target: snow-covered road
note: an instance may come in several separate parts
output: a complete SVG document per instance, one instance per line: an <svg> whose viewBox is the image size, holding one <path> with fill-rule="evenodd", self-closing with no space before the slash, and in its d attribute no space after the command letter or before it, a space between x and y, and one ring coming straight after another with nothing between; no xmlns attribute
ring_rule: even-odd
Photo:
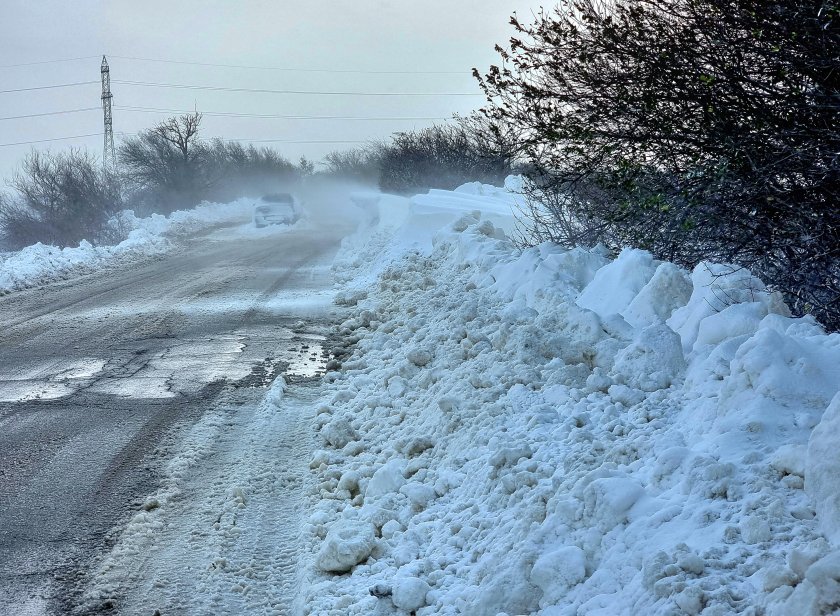
<svg viewBox="0 0 840 616"><path fill-rule="evenodd" d="M408 198L360 192L348 196L362 211L360 226L337 247L339 231L221 229L143 267L23 292L0 300L0 314L10 325L0 333L0 600L9 613L250 614L333 616L497 616L725 615L820 616L840 609L840 333L827 333L811 316L793 318L779 295L741 267L703 262L689 272L641 250L568 249L548 243L520 250L510 242L521 179L509 178L502 188L475 183ZM48 262L51 281L60 272Z"/></svg>
<svg viewBox="0 0 840 616"><path fill-rule="evenodd" d="M0 562L0 605L15 614L64 613L79 601L78 586L120 537L107 531L128 521L161 486L172 488L172 470L212 451L218 460L217 469L237 466L223 463L225 456L239 456L241 450L210 447L223 426L247 426L248 432L223 430L228 440L259 433L263 437L294 428L294 419L267 418L262 425L253 417L271 379L281 371L301 382L323 368L322 343L332 280L328 269L345 229L296 228L251 232L244 225L194 238L158 259L0 297ZM229 481L262 482L269 470L247 465L235 467L254 476L205 477L222 492L204 489L196 502L206 504L223 525L244 514L227 502ZM168 542L168 549L178 552L179 544ZM177 589L178 576L166 576ZM194 482L183 489L201 491ZM202 518L180 519L184 525ZM145 505L151 512L165 507Z"/></svg>
<svg viewBox="0 0 840 616"><path fill-rule="evenodd" d="M316 382L284 384L279 378L266 398L257 400L265 391L237 390L193 427L167 465L160 489L147 497L146 502L121 533L114 547L90 578L83 602L84 611L97 609L113 597L121 615L146 615L158 610L162 614L300 614L306 559L302 529L308 510L306 499L312 481L308 463L313 449L312 421L315 396L322 390Z"/></svg>

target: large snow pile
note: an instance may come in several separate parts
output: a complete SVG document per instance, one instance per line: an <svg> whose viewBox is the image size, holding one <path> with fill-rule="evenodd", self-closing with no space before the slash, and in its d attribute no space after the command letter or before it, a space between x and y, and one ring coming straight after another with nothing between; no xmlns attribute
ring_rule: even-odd
<svg viewBox="0 0 840 616"><path fill-rule="evenodd" d="M340 371L328 375L335 385L317 418L321 447L310 460L317 484L309 526L314 564L306 600L310 614L544 614L818 614L840 609L840 334L827 335L811 318L790 318L783 303L745 269L702 263L691 273L630 248L611 260L603 252L544 245L518 252L504 237L498 198L487 188L469 185L460 191L433 193L406 204L402 223L387 229L376 216L341 252L334 267L345 288L338 300L355 309L340 331L354 346ZM444 226L424 239L411 235L427 229L430 216ZM496 223L469 209L490 209Z"/></svg>
<svg viewBox="0 0 840 616"><path fill-rule="evenodd" d="M40 243L25 248L19 251L0 254L0 294L89 273L102 268L163 253L170 248L170 242L165 238L190 233L250 215L254 203L253 199L241 199L228 204L209 203L205 202L190 210L176 211L167 216L155 214L145 218L138 218L129 210L120 213L111 223L129 231L127 238L115 246L96 246L84 240L76 247L61 248Z"/></svg>
<svg viewBox="0 0 840 616"><path fill-rule="evenodd" d="M387 265L409 251L418 250L427 253L431 251L435 234L459 215L480 210L486 220L492 221L503 230L512 231L515 226L514 212L521 207L518 191L521 187L521 180L516 176L510 176L504 189L476 182L466 184L452 191L432 190L427 194L407 198L378 193L355 193L350 198L364 213L356 233L344 239L333 266L334 277L342 289L338 298L338 304L354 304L356 298L365 296L369 288Z"/></svg>

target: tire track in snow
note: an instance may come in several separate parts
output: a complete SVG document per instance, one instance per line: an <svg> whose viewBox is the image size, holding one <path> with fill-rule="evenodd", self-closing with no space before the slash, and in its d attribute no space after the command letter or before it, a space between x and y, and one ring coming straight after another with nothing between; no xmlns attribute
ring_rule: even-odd
<svg viewBox="0 0 840 616"><path fill-rule="evenodd" d="M257 411L258 416L251 426L248 448L240 462L240 470L246 472L229 494L236 506L237 518L227 517L244 531L232 535L221 557L226 558L225 574L217 576L217 597L221 598L220 611L290 615L299 613L298 594L303 578L301 530L306 504L304 499L306 483L309 479L308 463L312 450L310 423L315 387L300 386L289 390L278 407L268 403ZM232 592L224 593L228 585ZM230 452L238 451L236 445Z"/></svg>
<svg viewBox="0 0 840 616"><path fill-rule="evenodd" d="M273 388L267 399L259 401L265 390L233 390L224 407L206 416L183 445L181 458L210 441L207 452L191 466L176 492L166 498L150 497L139 524L126 532L93 581L87 595L86 611L103 606L115 606L121 614L180 613L210 614L223 613L269 614L283 616L301 613L298 595L306 568L301 561L305 549L301 539L310 475L307 464L313 447L311 432L312 408L321 388L310 384L294 385L276 402L278 387Z"/></svg>

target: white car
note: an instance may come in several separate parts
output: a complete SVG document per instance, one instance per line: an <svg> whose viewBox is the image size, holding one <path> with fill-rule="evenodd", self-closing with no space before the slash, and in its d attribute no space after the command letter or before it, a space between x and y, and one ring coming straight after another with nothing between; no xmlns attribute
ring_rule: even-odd
<svg viewBox="0 0 840 616"><path fill-rule="evenodd" d="M300 217L300 213L299 206L295 198L290 193L276 193L261 197L254 210L254 223L256 227L261 228L274 224L294 224Z"/></svg>

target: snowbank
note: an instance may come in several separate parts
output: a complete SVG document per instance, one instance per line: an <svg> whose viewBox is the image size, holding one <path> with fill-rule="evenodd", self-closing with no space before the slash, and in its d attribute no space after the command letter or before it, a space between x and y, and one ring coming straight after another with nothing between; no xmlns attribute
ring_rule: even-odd
<svg viewBox="0 0 840 616"><path fill-rule="evenodd" d="M837 457L840 409L840 334L826 335L811 318L792 319L780 299L746 271L726 265L701 264L690 273L638 250L625 250L612 261L603 251L566 250L547 244L517 252L501 232L512 220L499 204L516 202L510 192L469 185L452 192L437 191L399 203L403 220L385 224L374 215L342 249L333 268L343 287L336 301L355 308L339 330L354 345L340 372L329 373L335 389L317 412L320 448L310 461L317 483L309 529L315 563L305 601L310 614L543 614L821 614L840 606L840 464Z"/></svg>
<svg viewBox="0 0 840 616"><path fill-rule="evenodd" d="M355 193L350 199L365 213L356 233L344 239L333 266L333 273L342 290L337 299L338 304L351 305L366 295L367 291L388 264L410 251L430 252L433 246L433 239L438 231L464 213L480 211L502 229L512 230L515 225L514 214L520 205L521 196L515 191L521 188L517 180L511 177L507 188L500 188L475 182L461 186L454 191L431 190L428 194L407 198L377 193Z"/></svg>
<svg viewBox="0 0 840 616"><path fill-rule="evenodd" d="M229 204L204 203L190 210L172 212L169 216L154 214L146 218L137 218L131 210L122 212L115 223L130 230L126 239L114 246L95 246L83 240L78 247L60 248L39 243L16 252L6 253L0 256L0 294L35 286L56 280L88 274L99 269L160 254L170 249L170 243L166 237L191 233L203 228L241 218L250 214L253 207L253 200L241 199Z"/></svg>

